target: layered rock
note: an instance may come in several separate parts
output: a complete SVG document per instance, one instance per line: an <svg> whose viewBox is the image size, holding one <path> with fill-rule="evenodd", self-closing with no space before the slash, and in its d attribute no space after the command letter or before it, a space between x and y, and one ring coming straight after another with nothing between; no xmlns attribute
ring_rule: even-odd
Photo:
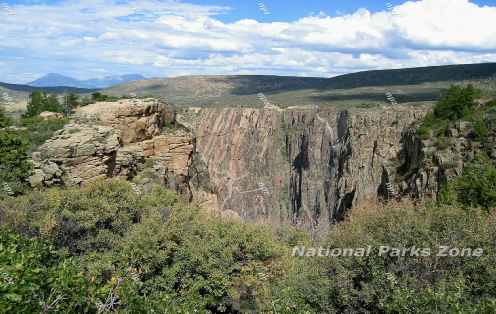
<svg viewBox="0 0 496 314"><path fill-rule="evenodd" d="M30 181L33 186L68 185L77 185L100 178L105 178L118 176L131 179L144 169L146 161L150 160L166 185L182 193L190 193L188 183L188 173L193 151L193 139L188 132L176 130L164 130L164 126L175 124L174 109L156 99L133 99L114 102L100 102L79 109L71 122L40 147L33 155L35 169Z"/></svg>

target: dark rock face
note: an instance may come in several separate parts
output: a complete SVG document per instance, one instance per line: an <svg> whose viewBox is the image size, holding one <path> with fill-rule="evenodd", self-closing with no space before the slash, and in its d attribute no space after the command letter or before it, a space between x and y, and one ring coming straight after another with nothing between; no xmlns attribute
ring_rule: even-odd
<svg viewBox="0 0 496 314"><path fill-rule="evenodd" d="M265 219L271 221L288 221L294 224L304 224L312 226L327 226L342 219L350 208L371 201L375 202L382 196L379 192L384 184L385 171L396 173L396 168L400 166L400 153L405 151L403 131L423 118L428 109L424 107L398 107L393 108L336 110L332 109L288 109L284 110L240 109L205 109L198 113L198 122L195 126L196 152L205 163L212 191L217 194L217 207L221 210L230 210L236 212L244 219Z"/></svg>

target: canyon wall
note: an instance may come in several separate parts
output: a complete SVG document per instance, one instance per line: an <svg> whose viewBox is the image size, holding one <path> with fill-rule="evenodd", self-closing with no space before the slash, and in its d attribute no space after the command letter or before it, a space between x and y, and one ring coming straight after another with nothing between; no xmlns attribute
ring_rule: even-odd
<svg viewBox="0 0 496 314"><path fill-rule="evenodd" d="M98 178L121 177L132 180L142 188L151 182L162 184L209 208L246 219L259 219L311 226L327 226L342 219L350 208L377 201L381 198L392 198L413 189L416 181L412 176L406 177L400 170L410 167L412 174L422 162L424 145L409 131L429 110L425 107L402 106L340 110L333 108L297 108L281 109L275 106L268 108L207 108L176 111L173 107L154 99L135 99L109 103L97 103L78 110L71 122L44 144L33 155L35 170L30 183L35 187L58 185L81 185Z"/></svg>
<svg viewBox="0 0 496 314"><path fill-rule="evenodd" d="M421 120L429 109L424 107L398 107L339 110L333 109L242 109L238 108L206 109L200 111L194 129L197 159L206 166L212 191L217 195L217 205L220 210L234 211L246 219L261 218L288 221L294 224L327 225L340 220L349 208L369 202L376 202L385 189L385 175L400 165L400 154L405 148L402 142L404 130Z"/></svg>

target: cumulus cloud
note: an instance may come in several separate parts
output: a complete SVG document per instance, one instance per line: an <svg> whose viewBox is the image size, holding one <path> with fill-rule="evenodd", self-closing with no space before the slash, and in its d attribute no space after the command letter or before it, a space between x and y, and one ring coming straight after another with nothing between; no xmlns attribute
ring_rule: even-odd
<svg viewBox="0 0 496 314"><path fill-rule="evenodd" d="M171 0L118 1L114 0L69 0L50 4L13 5L14 14L0 11L0 54L3 76L0 80L15 81L26 78L28 72L34 76L50 72L60 72L82 78L92 77L103 72L138 72L151 76L172 76L180 74L267 74L329 76L369 69L496 61L496 28L488 27L496 18L496 6L479 6L468 0L430 0L408 1L389 10L376 12L360 9L351 14L332 16L321 14L284 22L263 22L252 19L243 19L232 22L222 22L222 15L229 13L230 7L199 5Z"/></svg>

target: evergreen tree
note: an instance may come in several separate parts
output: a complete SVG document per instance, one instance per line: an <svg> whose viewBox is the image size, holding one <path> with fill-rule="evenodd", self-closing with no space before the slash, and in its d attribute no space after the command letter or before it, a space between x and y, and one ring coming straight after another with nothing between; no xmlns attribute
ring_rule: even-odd
<svg viewBox="0 0 496 314"><path fill-rule="evenodd" d="M79 96L73 93L70 93L64 97L64 112L65 116L69 116L72 113L73 109L81 105L79 100Z"/></svg>
<svg viewBox="0 0 496 314"><path fill-rule="evenodd" d="M7 183L14 192L18 192L22 191L31 172L31 165L28 159L28 143L18 135L7 131L0 131L0 183Z"/></svg>
<svg viewBox="0 0 496 314"><path fill-rule="evenodd" d="M64 108L59 102L55 95L48 95L44 92L40 91L36 91L31 93L26 113L25 112L24 117L31 117L39 115L42 111L59 112L64 112Z"/></svg>

